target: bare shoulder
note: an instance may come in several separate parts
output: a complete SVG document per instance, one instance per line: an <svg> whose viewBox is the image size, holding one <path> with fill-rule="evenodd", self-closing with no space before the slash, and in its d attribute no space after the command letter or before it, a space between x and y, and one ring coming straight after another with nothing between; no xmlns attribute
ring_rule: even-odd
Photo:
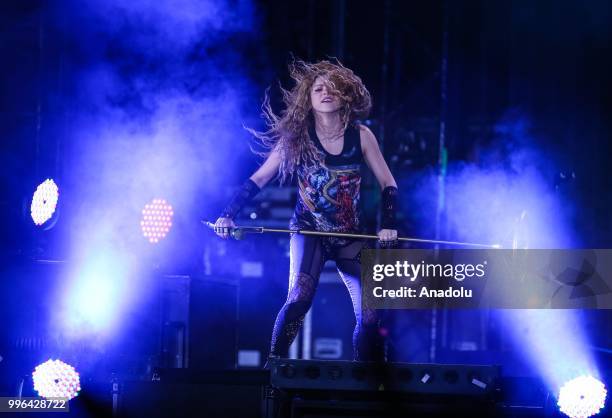
<svg viewBox="0 0 612 418"><path fill-rule="evenodd" d="M378 147L378 143L376 138L372 131L366 126L362 124L359 125L360 135L360 141L362 150L364 153L368 150L374 147Z"/></svg>
<svg viewBox="0 0 612 418"><path fill-rule="evenodd" d="M370 129L370 128L365 125L360 123L358 126L362 137L365 135L374 136L374 135Z"/></svg>

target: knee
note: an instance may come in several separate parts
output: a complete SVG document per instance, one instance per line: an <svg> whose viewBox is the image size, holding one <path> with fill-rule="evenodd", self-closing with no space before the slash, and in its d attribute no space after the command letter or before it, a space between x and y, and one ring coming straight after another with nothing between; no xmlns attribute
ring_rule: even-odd
<svg viewBox="0 0 612 418"><path fill-rule="evenodd" d="M290 288L286 303L287 304L304 302L308 304L312 302L317 284L315 279L307 273L299 272L290 280Z"/></svg>
<svg viewBox="0 0 612 418"><path fill-rule="evenodd" d="M287 300L284 305L282 309L284 316L288 318L293 319L305 316L310 308L311 304L311 300L297 300L295 301Z"/></svg>

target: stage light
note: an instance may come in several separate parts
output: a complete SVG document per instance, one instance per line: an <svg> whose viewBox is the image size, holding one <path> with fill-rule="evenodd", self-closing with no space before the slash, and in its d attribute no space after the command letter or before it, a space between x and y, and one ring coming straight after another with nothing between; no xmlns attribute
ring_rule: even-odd
<svg viewBox="0 0 612 418"><path fill-rule="evenodd" d="M37 226L41 226L50 219L51 219L56 209L59 197L59 189L55 182L51 179L46 179L43 183L39 184L35 192L34 192L30 208L31 216L33 221Z"/></svg>
<svg viewBox="0 0 612 418"><path fill-rule="evenodd" d="M113 334L116 330L121 313L127 302L134 295L129 273L130 266L126 256L119 252L102 247L97 247L90 256L84 258L78 262L78 266L72 271L68 273L69 276L62 291L63 299L58 308L57 317L54 321L68 339L81 339L95 336L95 338L106 338Z"/></svg>
<svg viewBox="0 0 612 418"><path fill-rule="evenodd" d="M583 323L584 318L576 310L564 309L511 309L498 312L515 339L515 343L523 351L526 358L551 392L556 393L564 384L577 376L586 375L597 369L597 365L589 346L589 342L586 334L587 324Z"/></svg>
<svg viewBox="0 0 612 418"><path fill-rule="evenodd" d="M146 205L142 211L141 227L144 237L148 239L150 243L157 243L167 235L172 225L173 210L172 206L163 199L155 199Z"/></svg>
<svg viewBox="0 0 612 418"><path fill-rule="evenodd" d="M598 414L605 404L607 391L603 383L591 376L581 376L566 383L560 390L558 400L558 404L560 411L572 418L587 418Z"/></svg>
<svg viewBox="0 0 612 418"><path fill-rule="evenodd" d="M34 384L34 388L37 392L39 396L46 398L62 398L71 399L77 396L81 389L79 376L74 367L59 360L50 360L36 367L32 375Z"/></svg>

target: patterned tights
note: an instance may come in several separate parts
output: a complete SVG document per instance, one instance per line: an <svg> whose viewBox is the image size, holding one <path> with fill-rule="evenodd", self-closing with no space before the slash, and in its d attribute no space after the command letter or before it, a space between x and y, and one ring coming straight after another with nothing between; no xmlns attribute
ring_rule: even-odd
<svg viewBox="0 0 612 418"><path fill-rule="evenodd" d="M331 238L293 234L290 243L290 272L288 296L276 319L273 331L270 352L271 356L287 357L289 348L296 336L311 305L323 266L328 259L334 260L341 277L349 292L352 301L356 322L353 337L353 351L355 360L368 361L384 361L384 342L379 332L379 319L375 310L362 309L361 302L360 267L360 252L364 245L364 241L351 241L345 245L334 243Z"/></svg>

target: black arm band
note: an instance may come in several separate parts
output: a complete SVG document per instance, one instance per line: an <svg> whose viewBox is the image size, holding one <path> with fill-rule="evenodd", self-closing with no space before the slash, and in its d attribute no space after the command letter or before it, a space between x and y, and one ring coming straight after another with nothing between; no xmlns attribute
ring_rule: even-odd
<svg viewBox="0 0 612 418"><path fill-rule="evenodd" d="M232 198L230 202L222 212L221 217L233 219L240 211L254 196L258 194L261 189L257 185L257 184L250 179L246 180L240 188Z"/></svg>
<svg viewBox="0 0 612 418"><path fill-rule="evenodd" d="M385 188L382 192L381 205L382 205L381 212L382 210L381 225L381 229L397 229L396 222L397 200L398 188L391 186Z"/></svg>

